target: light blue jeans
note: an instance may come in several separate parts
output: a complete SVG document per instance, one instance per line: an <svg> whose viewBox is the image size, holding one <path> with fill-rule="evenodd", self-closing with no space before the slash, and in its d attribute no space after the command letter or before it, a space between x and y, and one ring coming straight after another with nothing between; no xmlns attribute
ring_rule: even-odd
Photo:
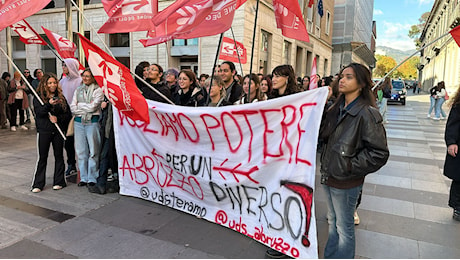
<svg viewBox="0 0 460 260"><path fill-rule="evenodd" d="M430 96L430 109L429 107L428 115L431 115L432 112L435 107L435 105L436 99L432 96Z"/></svg>
<svg viewBox="0 0 460 260"><path fill-rule="evenodd" d="M387 120L387 103L388 99L386 98L382 98L382 100L379 107L379 110L382 116L384 124Z"/></svg>
<svg viewBox="0 0 460 260"><path fill-rule="evenodd" d="M101 137L99 129L99 125L97 122L93 123L84 124L80 122L74 121L74 128L75 148L78 160L78 167L80 171L80 181L87 183L97 183L97 178L99 175L99 162L101 150Z"/></svg>
<svg viewBox="0 0 460 260"><path fill-rule="evenodd" d="M334 259L345 258L351 259L355 257L355 236L354 213L359 194L362 189L362 185L348 189L339 189L323 185L326 194L328 211L327 215L329 227L329 233L328 238L324 252L324 258Z"/></svg>
<svg viewBox="0 0 460 260"><path fill-rule="evenodd" d="M435 106L435 118L440 118L440 114L441 115L445 118L446 116L445 112L442 110L442 106L445 101L446 100L442 97L438 97L440 98L436 99Z"/></svg>

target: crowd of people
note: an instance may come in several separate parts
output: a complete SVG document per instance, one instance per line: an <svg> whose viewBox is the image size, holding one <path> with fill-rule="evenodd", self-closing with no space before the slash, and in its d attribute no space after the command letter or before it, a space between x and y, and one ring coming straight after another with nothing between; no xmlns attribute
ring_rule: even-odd
<svg viewBox="0 0 460 260"><path fill-rule="evenodd" d="M47 159L50 146L53 146L55 161L52 190L60 190L67 186L66 177L80 172L79 187L87 187L88 192L102 194L118 190L108 188L109 183L118 183L117 160L112 115L112 106L97 83L90 69L79 72L79 63L74 59L64 59L62 66L63 75L59 79L55 74L36 69L32 78L28 69L23 72L27 80L38 95L38 100L17 71L12 76L6 71L0 80L0 127L6 129L9 121L11 131L28 130L27 124L34 116L37 132L38 159L31 188L35 194L45 189ZM329 93L321 124L318 149L321 153L321 182L325 187L328 210L329 236L325 251L325 258L353 258L355 245L354 228L356 221L356 210L360 200L365 176L376 171L386 163L389 155L384 124L388 122L386 115L388 92L391 87L391 81L386 81L374 90L369 69L360 64L352 63L341 70L337 75L320 78L318 74L318 87L329 87ZM256 74L238 75L234 64L226 60L214 68L214 73L197 75L192 70L171 68L165 71L160 65L143 61L135 67L135 84L146 99L183 106L208 106L215 107L260 102L309 90L311 77L296 78L292 65L282 65L275 67L270 75ZM455 161L458 150L459 116L453 117L451 111L446 129L446 142L449 146L445 173L450 173L449 162ZM441 107L445 100L445 82L441 82L430 91L431 105L428 117L435 108L435 121L447 117ZM452 183L450 204L454 209L454 213L460 219L459 176L448 175L456 180ZM271 257L281 257L281 253L270 248L266 254ZM66 134L66 140L59 134L58 127ZM64 150L67 156L67 171L65 167ZM457 109L457 100L453 108Z"/></svg>

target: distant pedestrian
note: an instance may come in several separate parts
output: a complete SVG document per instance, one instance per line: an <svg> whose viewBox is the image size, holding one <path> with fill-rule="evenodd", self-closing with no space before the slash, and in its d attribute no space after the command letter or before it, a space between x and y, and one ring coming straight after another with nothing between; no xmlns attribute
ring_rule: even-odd
<svg viewBox="0 0 460 260"><path fill-rule="evenodd" d="M262 92L264 96L264 100L266 100L268 99L270 94L272 91L272 81L270 76L267 75L263 77L260 84L261 92Z"/></svg>
<svg viewBox="0 0 460 260"><path fill-rule="evenodd" d="M59 190L67 186L64 173L65 167L63 153L64 140L56 128L55 123L59 126L63 133L67 127L71 117L70 108L65 98L59 85L57 76L48 72L42 78L37 89L37 93L40 97L44 104L42 105L38 99L34 99L35 105L36 118L35 118L37 133L38 159L31 190L34 194L43 190L46 182L46 176L47 160L50 146L52 143L55 163L54 167L53 190Z"/></svg>
<svg viewBox="0 0 460 260"><path fill-rule="evenodd" d="M446 119L446 113L443 111L442 106L444 104L445 100L446 92L445 85L444 81L440 81L437 85L436 89L435 104L435 117L432 119L435 120Z"/></svg>
<svg viewBox="0 0 460 260"><path fill-rule="evenodd" d="M7 90L8 86L7 82L3 79L0 78L0 125L1 129L6 129L7 127L7 122L6 107L8 96L8 92Z"/></svg>
<svg viewBox="0 0 460 260"><path fill-rule="evenodd" d="M304 76L302 80L302 90L304 91L309 90L310 81L310 77L308 76Z"/></svg>
<svg viewBox="0 0 460 260"><path fill-rule="evenodd" d="M453 217L456 221L460 221L460 156L458 155L460 143L460 87L455 96L451 101L451 105L452 107L446 124L445 131L445 141L447 148L447 152L445 161L443 174L452 180L449 197L448 205L453 208Z"/></svg>
<svg viewBox="0 0 460 260"><path fill-rule="evenodd" d="M362 64L352 63L341 70L339 84L341 94L336 101L326 112L325 117L321 123L320 136L325 141L325 146L321 156L321 181L325 191L328 210L327 216L329 227L329 234L324 253L324 258L355 258L355 239L354 216L358 198L364 182L365 176L380 169L387 162L389 155L385 130L380 113L375 107L375 97L371 91L372 83L370 71Z"/></svg>
<svg viewBox="0 0 460 260"><path fill-rule="evenodd" d="M77 186L88 186L89 190L94 189L99 175L99 164L101 148L101 141L100 128L98 123L101 113L101 106L104 96L102 89L98 85L90 69L86 68L82 74L82 83L75 91L71 105L71 110L75 117L74 121L74 131L75 145L78 162L78 167L80 171L80 181Z"/></svg>
<svg viewBox="0 0 460 260"><path fill-rule="evenodd" d="M437 85L436 85L429 89L430 95L430 106L427 114L427 118L431 118L431 114L434 108L435 108L436 98L437 95L436 94Z"/></svg>
<svg viewBox="0 0 460 260"><path fill-rule="evenodd" d="M29 103L27 93L27 88L24 81L21 77L20 72L16 71L13 78L10 82L8 88L9 95L8 99L8 103L10 108L10 127L11 131L16 131L17 127L17 114L19 110L19 128L23 130L29 130L25 125L25 110L29 107Z"/></svg>

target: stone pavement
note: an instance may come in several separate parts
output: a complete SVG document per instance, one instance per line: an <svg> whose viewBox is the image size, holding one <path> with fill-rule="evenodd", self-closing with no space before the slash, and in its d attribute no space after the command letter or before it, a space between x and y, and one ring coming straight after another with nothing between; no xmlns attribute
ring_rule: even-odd
<svg viewBox="0 0 460 260"><path fill-rule="evenodd" d="M220 226L148 201L116 194L101 195L89 193L86 188L81 188L71 182L64 190L56 191L51 190L53 162L51 151L48 168L47 185L42 193L34 194L29 191L37 158L35 128L28 131L0 130L0 233L0 258L264 258L266 247L240 234ZM361 204L358 211L362 222L356 227L357 247L356 258L460 258L460 223L452 220L452 211L447 205L450 181L441 174L446 149L443 138L445 121L435 121L426 118L429 102L428 94L409 96L407 106L389 105L389 122L386 126L391 156L386 166L377 172L366 177ZM317 180L315 197L319 250L321 258L327 237L326 207L324 194Z"/></svg>

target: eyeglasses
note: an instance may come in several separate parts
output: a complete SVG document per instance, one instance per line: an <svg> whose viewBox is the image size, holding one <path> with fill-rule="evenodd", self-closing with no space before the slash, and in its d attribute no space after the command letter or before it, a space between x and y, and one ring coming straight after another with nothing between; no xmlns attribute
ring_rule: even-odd
<svg viewBox="0 0 460 260"><path fill-rule="evenodd" d="M150 70L156 71L160 71L156 68L150 68Z"/></svg>
<svg viewBox="0 0 460 260"><path fill-rule="evenodd" d="M27 74L25 73L30 74L30 72L28 71L24 71L24 74Z"/></svg>

